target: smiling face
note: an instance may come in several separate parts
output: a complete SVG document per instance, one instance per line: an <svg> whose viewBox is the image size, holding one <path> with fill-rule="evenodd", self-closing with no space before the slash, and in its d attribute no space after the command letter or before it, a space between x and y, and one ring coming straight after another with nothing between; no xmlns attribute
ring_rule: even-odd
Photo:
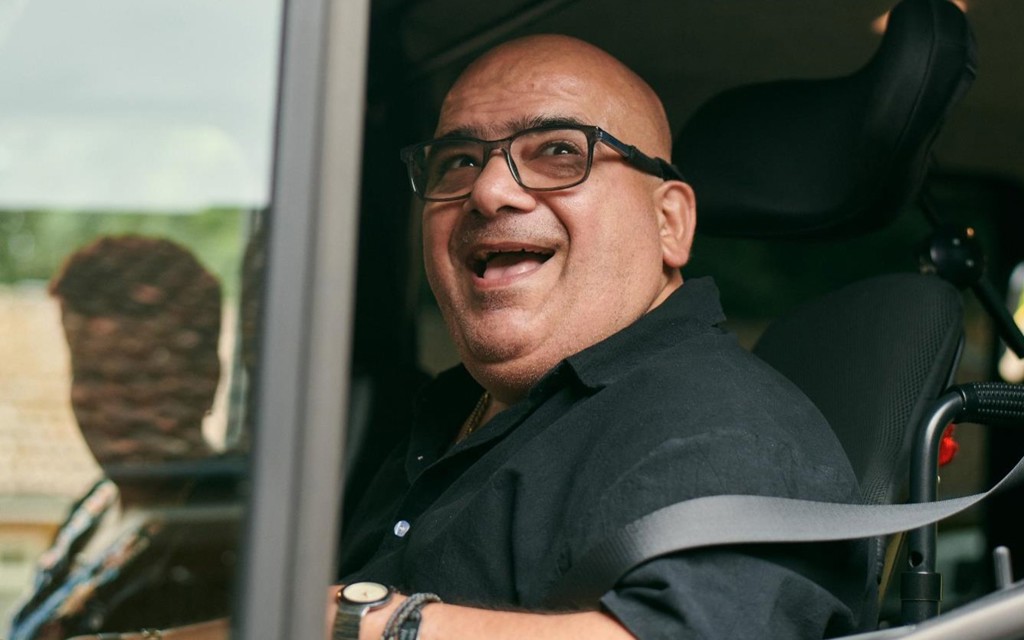
<svg viewBox="0 0 1024 640"><path fill-rule="evenodd" d="M503 405L516 401L548 370L565 358L617 332L663 301L682 281L678 269L687 261L694 223L693 193L680 181L665 182L628 166L616 151L598 143L589 179L576 187L554 192L527 191L516 183L500 151L488 158L467 199L427 203L423 211L424 249L427 275L463 361L471 373ZM503 45L472 65L454 86L443 105L437 136L456 132L484 139L504 138L527 127L551 121L567 121L599 126L648 154L669 158L669 132L660 103L646 84L607 54L582 42L558 36L538 36Z"/></svg>

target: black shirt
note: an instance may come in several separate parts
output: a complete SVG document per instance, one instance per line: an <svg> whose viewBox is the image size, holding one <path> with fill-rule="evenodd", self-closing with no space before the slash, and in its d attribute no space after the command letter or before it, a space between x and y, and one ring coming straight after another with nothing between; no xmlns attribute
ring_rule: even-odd
<svg viewBox="0 0 1024 640"><path fill-rule="evenodd" d="M343 533L342 580L372 579L392 584L404 592L432 591L448 602L498 608L551 610L549 591L580 553L632 520L664 506L693 497L727 493L761 494L843 502L859 502L857 483L840 446L818 411L790 382L741 347L717 325L725 320L711 279L690 280L661 305L624 330L562 362L532 388L527 398L501 413L454 447L451 441L483 391L461 366L441 374L423 394L411 435L383 465ZM746 546L689 552L649 562L626 575L599 603L640 638L814 638L851 632L871 591L867 576L867 545L860 542L823 545Z"/></svg>

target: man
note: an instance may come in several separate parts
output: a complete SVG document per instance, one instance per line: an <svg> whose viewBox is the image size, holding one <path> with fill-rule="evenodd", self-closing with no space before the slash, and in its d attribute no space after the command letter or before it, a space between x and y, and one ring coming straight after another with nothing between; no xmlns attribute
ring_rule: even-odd
<svg viewBox="0 0 1024 640"><path fill-rule="evenodd" d="M866 544L798 545L703 550L659 559L631 571L587 611L560 611L551 590L582 552L641 515L688 498L721 493L763 494L857 502L858 487L843 453L820 414L794 387L715 326L723 320L714 286L708 279L683 282L680 269L688 261L695 224L695 195L663 159L671 157L669 125L659 100L644 81L607 54L574 38L539 35L501 45L470 66L446 95L434 140L403 150L415 191L423 200L423 242L427 275L464 364L439 376L423 393L411 435L384 463L343 529L341 578L346 587L330 589L327 616L336 640L414 639L814 638L851 632L872 589L868 583ZM224 621L165 633L164 638L220 638L228 631Z"/></svg>
<svg viewBox="0 0 1024 640"><path fill-rule="evenodd" d="M193 461L213 455L201 431L204 416L211 407L221 370L217 350L221 319L221 285L187 249L167 240L132 235L101 238L73 253L49 286L58 303L71 357L71 403L84 440L106 475L76 504L39 562L33 591L14 617L9 637L13 640L65 638L72 634L178 624L226 614L229 602L233 569L224 563L222 553L236 535L236 523L213 521L198 526L174 508L224 491L209 476L200 484Z"/></svg>
<svg viewBox="0 0 1024 640"><path fill-rule="evenodd" d="M219 281L200 264L188 249L168 240L132 235L102 237L71 255L49 288L60 304L62 323L70 350L72 373L71 404L84 437L96 459L105 466L201 458L211 454L200 427L212 405L221 370L218 351L221 317L221 293Z"/></svg>
<svg viewBox="0 0 1024 640"><path fill-rule="evenodd" d="M706 550L655 560L630 572L589 611L556 613L551 588L584 550L638 517L677 501L708 494L753 493L849 502L859 500L855 479L839 446L818 411L787 381L743 350L717 326L723 319L713 284L706 279L683 283L680 268L688 262L695 224L695 194L661 158L671 158L671 134L660 100L642 79L600 49L564 36L536 36L501 45L468 67L445 97L434 140L403 151L416 193L424 199L423 242L427 275L463 364L441 375L424 393L411 437L383 466L344 530L341 580L373 594L369 580L398 588L369 607L344 594L336 627L343 638L379 639L393 613L413 617L401 627L423 640L469 638L812 638L851 632L870 594L865 546L860 543Z"/></svg>

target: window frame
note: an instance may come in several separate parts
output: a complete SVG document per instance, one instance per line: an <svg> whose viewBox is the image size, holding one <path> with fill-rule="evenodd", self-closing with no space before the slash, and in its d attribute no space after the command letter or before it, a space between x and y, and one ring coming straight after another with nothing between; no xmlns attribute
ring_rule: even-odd
<svg viewBox="0 0 1024 640"><path fill-rule="evenodd" d="M290 0L284 5L278 109L262 324L251 476L251 493L238 577L240 588L232 624L234 638L324 638L326 586L333 582L342 476L355 284L358 209L370 0Z"/></svg>

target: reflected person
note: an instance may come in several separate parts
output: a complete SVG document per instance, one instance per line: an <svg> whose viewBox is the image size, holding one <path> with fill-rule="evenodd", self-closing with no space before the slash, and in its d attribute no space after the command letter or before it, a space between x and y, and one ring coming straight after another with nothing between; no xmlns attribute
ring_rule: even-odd
<svg viewBox="0 0 1024 640"><path fill-rule="evenodd" d="M71 405L82 436L105 475L73 507L50 547L39 560L32 592L13 619L10 640L46 639L113 629L136 629L144 623L177 624L226 613L227 586L218 583L209 567L199 570L181 558L186 532L169 519L169 510L195 498L196 482L175 468L212 455L201 429L218 384L220 363L217 352L221 318L221 285L186 248L166 240L131 235L101 238L71 255L51 282L50 291L59 304L71 360Z"/></svg>

